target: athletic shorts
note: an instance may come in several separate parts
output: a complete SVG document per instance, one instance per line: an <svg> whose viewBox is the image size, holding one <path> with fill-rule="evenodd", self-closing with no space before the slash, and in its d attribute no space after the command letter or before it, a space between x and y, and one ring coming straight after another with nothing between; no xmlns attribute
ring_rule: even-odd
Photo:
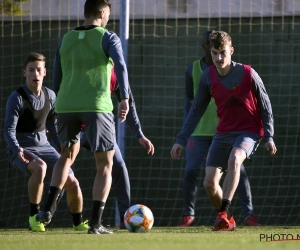
<svg viewBox="0 0 300 250"><path fill-rule="evenodd" d="M21 146L23 149L24 157L30 162L38 158L42 159L46 164L46 165L52 169L54 168L54 166L59 158L60 158L60 154L48 143L46 145L42 146L37 146L25 147ZM30 172L27 169L28 163L23 162L19 157L8 148L7 149L7 156L12 166L18 168L27 175L29 174L30 176ZM69 174L73 173L72 169L70 169Z"/></svg>
<svg viewBox="0 0 300 250"><path fill-rule="evenodd" d="M213 138L212 144L211 144L206 162L206 166L210 166L220 168L224 171L226 171L228 166L228 161L232 148L236 147L240 148L244 150L248 159L250 159L251 155L255 152L260 142L261 137L257 134L249 133L228 133L226 134L216 134Z"/></svg>
<svg viewBox="0 0 300 250"><path fill-rule="evenodd" d="M85 129L87 140L91 148L91 152L104 152L108 151L113 150L116 141L115 138L115 128L114 117L112 113L105 113L88 112L84 113L57 113L57 122L58 136L60 141L64 146L68 148L73 144L77 143L80 138L81 129L81 125L85 123Z"/></svg>
<svg viewBox="0 0 300 250"><path fill-rule="evenodd" d="M213 136L191 136L188 140L187 145L185 149L185 156L186 164L185 169L188 170L198 170L203 166L205 165L206 160L209 148L212 142Z"/></svg>

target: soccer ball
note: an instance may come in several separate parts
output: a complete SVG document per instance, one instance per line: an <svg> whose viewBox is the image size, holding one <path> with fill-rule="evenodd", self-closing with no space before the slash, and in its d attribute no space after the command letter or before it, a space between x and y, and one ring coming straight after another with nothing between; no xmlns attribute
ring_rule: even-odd
<svg viewBox="0 0 300 250"><path fill-rule="evenodd" d="M145 232L149 231L152 227L154 222L154 218L152 212L147 206L140 204L136 204L127 209L127 210L124 215L124 223L127 229L131 232Z"/></svg>

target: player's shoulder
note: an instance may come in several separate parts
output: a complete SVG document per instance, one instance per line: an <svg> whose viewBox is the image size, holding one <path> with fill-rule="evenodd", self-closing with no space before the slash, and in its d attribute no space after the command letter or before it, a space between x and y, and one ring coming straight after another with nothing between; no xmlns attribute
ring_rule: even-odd
<svg viewBox="0 0 300 250"><path fill-rule="evenodd" d="M106 30L104 34L104 38L106 36L109 40L118 39L119 40L120 39L118 35L114 32L110 30Z"/></svg>
<svg viewBox="0 0 300 250"><path fill-rule="evenodd" d="M203 72L201 76L203 78L205 78L206 76L206 78L210 76L210 67L213 67L211 66L203 70Z"/></svg>
<svg viewBox="0 0 300 250"><path fill-rule="evenodd" d="M46 90L44 91L47 91L48 95L50 100L52 100L56 98L56 96L55 92L51 89L45 86L42 87Z"/></svg>
<svg viewBox="0 0 300 250"><path fill-rule="evenodd" d="M186 73L192 74L192 72L194 68L194 66L195 68L198 63L199 67L201 67L201 60L203 59L198 59L196 60L195 60L187 66L185 72L186 70Z"/></svg>
<svg viewBox="0 0 300 250"><path fill-rule="evenodd" d="M50 94L55 94L53 90L45 86L42 87Z"/></svg>
<svg viewBox="0 0 300 250"><path fill-rule="evenodd" d="M19 105L23 105L24 101L23 97L22 97L21 93L20 93L16 90L20 89L18 88L16 89L10 93L8 97L7 96L6 104L6 108L9 107L9 109L14 109Z"/></svg>
<svg viewBox="0 0 300 250"><path fill-rule="evenodd" d="M8 99L15 99L22 98L20 91L19 93L18 90L20 88L18 88L16 89L10 93L10 96L9 94Z"/></svg>
<svg viewBox="0 0 300 250"><path fill-rule="evenodd" d="M195 60L187 66L187 69L193 69L193 67L195 67L197 65L201 66L201 63L202 59L198 59L196 60Z"/></svg>
<svg viewBox="0 0 300 250"><path fill-rule="evenodd" d="M187 65L185 70L187 74L188 71L191 75L191 73L193 69L193 63L189 64L188 67Z"/></svg>
<svg viewBox="0 0 300 250"><path fill-rule="evenodd" d="M253 74L257 75L258 73L256 71L251 65L247 64L240 63L236 62L233 61L233 63L232 61L233 69L237 72L243 73L245 69L245 67L249 68L251 72L252 76Z"/></svg>
<svg viewBox="0 0 300 250"><path fill-rule="evenodd" d="M27 89L23 87L26 85L24 85L17 87L9 96L10 99L15 99L19 98L23 99L26 94L27 96L26 90L24 89Z"/></svg>
<svg viewBox="0 0 300 250"><path fill-rule="evenodd" d="M251 66L246 64L240 63L233 61L232 62L232 70L231 70L233 74L244 74L245 67L251 67Z"/></svg>
<svg viewBox="0 0 300 250"><path fill-rule="evenodd" d="M232 61L232 65L235 70L242 70L246 67L251 68L252 70L252 66L248 64L236 62L234 61Z"/></svg>

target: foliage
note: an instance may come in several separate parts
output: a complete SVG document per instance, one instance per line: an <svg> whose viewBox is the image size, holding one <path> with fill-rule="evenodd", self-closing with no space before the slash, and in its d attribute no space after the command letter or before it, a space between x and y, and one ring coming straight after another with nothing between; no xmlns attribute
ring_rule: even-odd
<svg viewBox="0 0 300 250"><path fill-rule="evenodd" d="M30 0L0 0L0 11L1 15L17 16L21 16L28 12L22 8L22 4L23 4L29 1Z"/></svg>

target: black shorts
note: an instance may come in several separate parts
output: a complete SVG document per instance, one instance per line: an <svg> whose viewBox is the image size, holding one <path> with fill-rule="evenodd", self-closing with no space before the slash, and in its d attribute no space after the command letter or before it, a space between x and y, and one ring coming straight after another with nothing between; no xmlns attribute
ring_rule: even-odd
<svg viewBox="0 0 300 250"><path fill-rule="evenodd" d="M57 120L58 136L61 143L67 148L71 145L76 143L80 140L81 125L85 123L85 130L87 139L91 148L91 152L104 152L109 151L114 149L115 141L115 128L114 117L112 113L105 113L88 112L84 113L57 113Z"/></svg>

